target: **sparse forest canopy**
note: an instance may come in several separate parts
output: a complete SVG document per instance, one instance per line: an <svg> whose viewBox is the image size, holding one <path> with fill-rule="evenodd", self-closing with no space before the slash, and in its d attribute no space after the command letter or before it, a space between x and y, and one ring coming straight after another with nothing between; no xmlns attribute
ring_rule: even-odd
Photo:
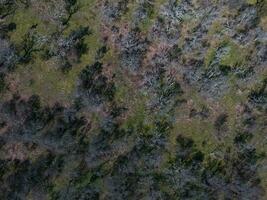
<svg viewBox="0 0 267 200"><path fill-rule="evenodd" d="M210 200L219 199L260 200L267 199L267 67L267 0L144 0L140 1L122 0L0 0L0 199L7 200L106 200L144 199L175 200Z"/></svg>

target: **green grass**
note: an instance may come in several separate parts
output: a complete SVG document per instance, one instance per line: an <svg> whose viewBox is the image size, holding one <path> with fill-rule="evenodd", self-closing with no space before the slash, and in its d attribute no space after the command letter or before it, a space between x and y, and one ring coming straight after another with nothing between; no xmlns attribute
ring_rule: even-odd
<svg viewBox="0 0 267 200"><path fill-rule="evenodd" d="M167 0L154 0L156 1L152 2L153 7L149 12L149 16L143 20L141 20L138 24L139 27L142 32L144 33L148 32L150 28L154 23L157 16L160 8L166 1ZM132 21L134 13L137 9L139 4L134 1L131 1L128 6L128 10L126 14L122 16L122 20L120 21L123 23L128 23Z"/></svg>
<svg viewBox="0 0 267 200"><path fill-rule="evenodd" d="M207 51L204 60L204 64L205 68L208 68L215 58L217 52L219 48L224 48L228 51L223 55L222 55L220 59L219 64L222 68L231 68L229 69L237 68L241 68L246 67L247 62L250 52L250 47L241 46L236 44L235 42L230 39L226 37L221 40L217 41L211 41L214 42L210 44L212 44Z"/></svg>
<svg viewBox="0 0 267 200"><path fill-rule="evenodd" d="M232 68L237 67L241 67L245 66L247 58L247 53L245 49L245 48L239 46L233 42L231 42L227 44L227 48L229 48L229 52L221 58L220 64L223 66L226 66Z"/></svg>
<svg viewBox="0 0 267 200"><path fill-rule="evenodd" d="M154 5L153 10L152 10L150 15L144 20L140 22L140 25L139 25L142 32L146 33L154 23L159 11L160 7L165 3L166 3L166 0L156 0L153 5Z"/></svg>
<svg viewBox="0 0 267 200"><path fill-rule="evenodd" d="M48 29L46 29L42 26L42 22L40 21L38 17L32 10L23 8L16 11L14 16L12 17L11 21L15 23L16 25L16 30L12 32L11 33L10 38L11 42L12 42L17 45L21 43L24 35L26 34L32 25L36 24L40 25L38 28L39 32L43 32Z"/></svg>
<svg viewBox="0 0 267 200"><path fill-rule="evenodd" d="M212 47L208 49L204 60L204 64L206 68L208 68L215 58L217 50L217 49L216 47Z"/></svg>
<svg viewBox="0 0 267 200"><path fill-rule="evenodd" d="M72 99L77 82L79 73L85 66L94 62L95 54L98 49L102 45L99 33L100 22L97 13L94 9L96 1L89 0L79 1L80 8L79 12L73 15L69 23L69 26L64 30L63 35L67 36L74 30L78 28L80 25L87 26L92 30L92 34L85 38L85 42L89 48L88 52L82 56L79 63L74 64L72 69L67 73L62 73L62 71L58 69L58 63L52 59L46 61L42 59L38 52L34 54L35 57L34 62L27 65L20 65L12 76L18 80L18 90L24 95L38 94L44 102L51 103L49 102L62 101L68 104ZM37 33L44 36L49 36L53 30L53 26L47 25L37 17L35 13L36 11L30 8L26 10L22 8L16 12L16 13L11 20L17 24L17 29L11 33L11 41L18 45L22 42L22 36L26 34L31 26L38 23Z"/></svg>
<svg viewBox="0 0 267 200"><path fill-rule="evenodd" d="M251 5L255 5L258 1L259 0L247 0L247 3Z"/></svg>
<svg viewBox="0 0 267 200"><path fill-rule="evenodd" d="M40 59L41 58L36 58L34 63L27 66L19 66L14 75L18 81L18 90L23 94L31 95L32 94L38 94L44 102L48 103L56 101L62 101L66 103L70 99L72 92L75 87L75 75L77 75L77 71L76 73L63 74L60 70L56 68L55 62L51 61L46 62Z"/></svg>

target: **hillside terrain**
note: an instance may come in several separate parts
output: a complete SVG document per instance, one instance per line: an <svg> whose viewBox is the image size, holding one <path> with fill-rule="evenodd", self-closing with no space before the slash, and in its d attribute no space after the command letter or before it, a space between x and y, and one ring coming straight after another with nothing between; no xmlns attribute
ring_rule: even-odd
<svg viewBox="0 0 267 200"><path fill-rule="evenodd" d="M0 0L0 199L7 200L165 200L267 200L267 32L267 0Z"/></svg>

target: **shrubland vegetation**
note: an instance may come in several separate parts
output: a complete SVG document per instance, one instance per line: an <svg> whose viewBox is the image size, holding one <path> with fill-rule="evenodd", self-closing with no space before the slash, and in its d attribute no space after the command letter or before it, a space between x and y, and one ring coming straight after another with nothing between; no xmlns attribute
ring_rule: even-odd
<svg viewBox="0 0 267 200"><path fill-rule="evenodd" d="M210 0L144 0L140 1L124 0L48 0L44 1L26 0L1 0L0 6L0 199L115 199L235 199L246 200L266 199L267 179L266 163L267 103L267 53L266 32L267 0L218 1Z"/></svg>

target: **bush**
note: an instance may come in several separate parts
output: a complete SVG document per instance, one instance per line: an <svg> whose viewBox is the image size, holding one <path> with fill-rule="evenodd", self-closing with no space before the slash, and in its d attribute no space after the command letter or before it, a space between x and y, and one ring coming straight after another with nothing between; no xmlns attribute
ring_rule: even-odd
<svg viewBox="0 0 267 200"><path fill-rule="evenodd" d="M68 14L66 18L63 18L62 23L63 25L67 25L68 24L70 20L74 13L75 14L78 10L79 8L77 4L77 0L65 0L65 10L66 10Z"/></svg>
<svg viewBox="0 0 267 200"><path fill-rule="evenodd" d="M20 59L19 61L22 63L29 63L31 60L34 52L41 50L37 47L37 42L38 38L37 34L35 30L37 28L38 24L34 24L36 25L32 25L32 26L26 34L24 35L23 40L21 44L19 49Z"/></svg>
<svg viewBox="0 0 267 200"><path fill-rule="evenodd" d="M225 123L227 122L227 118L228 118L227 114L220 114L216 119L214 123L215 128L218 130L220 130Z"/></svg>
<svg viewBox="0 0 267 200"><path fill-rule="evenodd" d="M91 96L93 100L94 99L98 101L105 101L103 100L111 101L113 98L115 94L115 86L113 82L109 82L107 77L101 74L102 70L102 63L101 63L97 61L97 62L90 66L88 66L81 72L80 76L81 84L80 86L83 92L89 97Z"/></svg>
<svg viewBox="0 0 267 200"><path fill-rule="evenodd" d="M95 59L97 60L102 59L107 52L108 50L106 46L103 46L97 50L96 57Z"/></svg>
<svg viewBox="0 0 267 200"><path fill-rule="evenodd" d="M4 73L0 73L0 93L2 93L6 88L5 78L5 74Z"/></svg>

